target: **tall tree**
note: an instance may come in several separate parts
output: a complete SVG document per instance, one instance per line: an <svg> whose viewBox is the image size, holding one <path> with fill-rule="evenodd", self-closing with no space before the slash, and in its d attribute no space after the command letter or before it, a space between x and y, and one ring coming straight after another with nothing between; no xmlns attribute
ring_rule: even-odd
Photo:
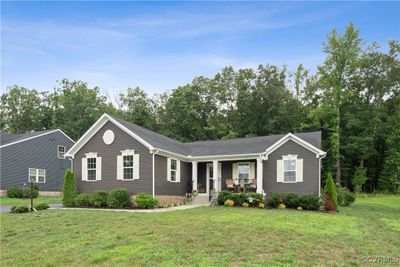
<svg viewBox="0 0 400 267"><path fill-rule="evenodd" d="M319 86L323 93L323 106L321 110L325 119L328 119L327 124L331 131L330 139L332 151L335 156L336 182L341 183L341 133L342 107L351 93L350 83L356 72L361 48L361 40L359 36L359 32L351 22L342 36L334 29L328 37L328 40L323 49L326 55L325 63L317 68L320 76L319 82Z"/></svg>

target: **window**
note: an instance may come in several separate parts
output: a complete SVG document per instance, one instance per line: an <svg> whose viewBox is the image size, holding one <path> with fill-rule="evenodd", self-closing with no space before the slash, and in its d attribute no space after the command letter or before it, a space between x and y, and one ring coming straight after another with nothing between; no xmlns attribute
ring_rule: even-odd
<svg viewBox="0 0 400 267"><path fill-rule="evenodd" d="M177 160L173 159L171 159L171 164L170 169L171 171L170 178L171 176L170 180L175 182L176 180L177 182Z"/></svg>
<svg viewBox="0 0 400 267"><path fill-rule="evenodd" d="M284 167L284 182L296 182L296 158L287 158L289 159L284 159L283 163Z"/></svg>
<svg viewBox="0 0 400 267"><path fill-rule="evenodd" d="M96 179L96 158L94 157L92 158L87 158L87 180L91 181L95 181Z"/></svg>
<svg viewBox="0 0 400 267"><path fill-rule="evenodd" d="M249 163L238 163L238 173L239 183L243 183L248 184L250 181L250 167Z"/></svg>
<svg viewBox="0 0 400 267"><path fill-rule="evenodd" d="M133 157L135 156L131 155L124 155L123 158L123 179L126 180L133 180L133 166L134 168L133 160L134 162Z"/></svg>
<svg viewBox="0 0 400 267"><path fill-rule="evenodd" d="M45 169L41 169L29 168L29 182L40 183L45 183L46 174L46 170Z"/></svg>
<svg viewBox="0 0 400 267"><path fill-rule="evenodd" d="M66 151L66 147L64 146L62 146L58 145L57 150L57 157L61 159L62 159L66 158L64 156Z"/></svg>

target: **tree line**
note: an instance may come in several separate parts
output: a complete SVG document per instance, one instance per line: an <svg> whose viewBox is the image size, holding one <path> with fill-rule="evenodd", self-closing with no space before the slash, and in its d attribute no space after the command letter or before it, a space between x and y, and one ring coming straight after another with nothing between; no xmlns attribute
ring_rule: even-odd
<svg viewBox="0 0 400 267"><path fill-rule="evenodd" d="M117 104L112 105L98 87L91 88L83 81L61 80L53 91L43 92L15 85L10 87L1 97L1 130L13 133L22 133L46 129L59 128L76 140L105 112L119 116L127 120L173 138L184 141L212 140L318 130L322 131L323 149L329 153L323 161L323 174L330 172L335 174L336 182L355 190L400 192L400 45L397 40L389 41L385 50L378 43L370 43L360 38L359 30L350 23L342 35L335 29L330 33L322 47L326 58L314 73L300 65L293 74L285 68L267 64L255 68L235 69L228 65L213 77L197 77L190 83L159 95L149 96L139 87L129 89L117 96Z"/></svg>

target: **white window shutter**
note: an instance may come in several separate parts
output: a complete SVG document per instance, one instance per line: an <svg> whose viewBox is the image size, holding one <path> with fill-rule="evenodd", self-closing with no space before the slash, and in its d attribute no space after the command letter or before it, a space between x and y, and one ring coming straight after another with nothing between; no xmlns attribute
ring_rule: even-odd
<svg viewBox="0 0 400 267"><path fill-rule="evenodd" d="M283 182L284 180L284 173L283 164L283 160L277 160L277 182Z"/></svg>
<svg viewBox="0 0 400 267"><path fill-rule="evenodd" d="M232 166L232 180L233 178L236 185L238 182L238 165L237 163L233 163Z"/></svg>
<svg viewBox="0 0 400 267"><path fill-rule="evenodd" d="M250 175L249 179L251 180L256 179L255 174L255 162L250 162L249 177Z"/></svg>
<svg viewBox="0 0 400 267"><path fill-rule="evenodd" d="M96 180L101 180L102 174L102 159L101 157L97 157L96 160Z"/></svg>
<svg viewBox="0 0 400 267"><path fill-rule="evenodd" d="M167 158L167 180L170 181L171 181L171 158Z"/></svg>
<svg viewBox="0 0 400 267"><path fill-rule="evenodd" d="M122 180L123 178L123 157L122 155L118 155L117 158L117 180Z"/></svg>
<svg viewBox="0 0 400 267"><path fill-rule="evenodd" d="M179 182L180 182L180 175L181 171L180 164L180 160L177 160L177 166L176 177L176 181Z"/></svg>
<svg viewBox="0 0 400 267"><path fill-rule="evenodd" d="M296 162L296 182L303 182L303 159L297 159Z"/></svg>
<svg viewBox="0 0 400 267"><path fill-rule="evenodd" d="M134 163L133 161L134 166L133 171L133 179L139 179L140 177L140 161L139 156L140 156L139 154L135 154L133 157Z"/></svg>
<svg viewBox="0 0 400 267"><path fill-rule="evenodd" d="M82 181L87 181L87 159L88 158L84 157L82 159Z"/></svg>

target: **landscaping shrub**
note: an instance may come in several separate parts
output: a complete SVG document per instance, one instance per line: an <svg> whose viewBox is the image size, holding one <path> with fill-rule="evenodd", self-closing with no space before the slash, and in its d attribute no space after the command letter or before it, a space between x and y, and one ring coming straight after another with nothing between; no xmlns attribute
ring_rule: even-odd
<svg viewBox="0 0 400 267"><path fill-rule="evenodd" d="M263 203L259 203L258 208L264 209L265 208L265 204Z"/></svg>
<svg viewBox="0 0 400 267"><path fill-rule="evenodd" d="M22 191L19 187L15 186L10 188L6 190L6 196L10 198L21 198L23 196L23 192Z"/></svg>
<svg viewBox="0 0 400 267"><path fill-rule="evenodd" d="M268 205L274 208L278 208L279 204L283 203L282 196L280 193L275 193L271 194L267 199L268 201Z"/></svg>
<svg viewBox="0 0 400 267"><path fill-rule="evenodd" d="M325 183L324 194L325 211L336 211L337 209L338 204L337 197L336 187L333 181L331 173L328 173L328 176Z"/></svg>
<svg viewBox="0 0 400 267"><path fill-rule="evenodd" d="M286 208L285 204L282 203L278 205L278 209L285 209Z"/></svg>
<svg viewBox="0 0 400 267"><path fill-rule="evenodd" d="M319 210L321 203L320 197L316 196L318 195L313 195L307 194L309 195L301 195L299 199L299 206L303 208L301 209L312 210Z"/></svg>
<svg viewBox="0 0 400 267"><path fill-rule="evenodd" d="M294 193L287 193L287 194L283 196L283 201L285 205L289 208L297 208L299 206L300 200L300 196L298 194Z"/></svg>
<svg viewBox="0 0 400 267"><path fill-rule="evenodd" d="M99 207L107 207L107 201L109 193L104 191L96 191L91 195L90 199L90 203L92 206Z"/></svg>
<svg viewBox="0 0 400 267"><path fill-rule="evenodd" d="M16 210L17 206L12 206L11 209L10 213L11 211L11 213L15 213L15 208Z"/></svg>
<svg viewBox="0 0 400 267"><path fill-rule="evenodd" d="M242 207L247 207L245 208L249 207L249 203L246 203L246 202L242 204Z"/></svg>
<svg viewBox="0 0 400 267"><path fill-rule="evenodd" d="M135 201L138 207L138 208L145 209L154 209L158 204L158 200L150 195L148 194L141 193L136 196Z"/></svg>
<svg viewBox="0 0 400 267"><path fill-rule="evenodd" d="M223 191L218 194L218 196L217 201L219 205L224 205L225 201L229 199L232 199L232 195L233 193L229 191Z"/></svg>
<svg viewBox="0 0 400 267"><path fill-rule="evenodd" d="M82 207L89 207L91 204L91 195L88 193L82 193L78 195L75 200L75 206Z"/></svg>
<svg viewBox="0 0 400 267"><path fill-rule="evenodd" d="M252 206L256 207L260 204L258 203L263 203L264 198L262 194L251 192L247 193L245 193L246 201L247 202Z"/></svg>
<svg viewBox="0 0 400 267"><path fill-rule="evenodd" d="M11 212L16 213L25 213L29 212L29 207L27 206L16 206L12 208L11 211Z"/></svg>
<svg viewBox="0 0 400 267"><path fill-rule="evenodd" d="M107 206L111 208L129 208L131 205L130 199L130 195L129 191L125 188L118 188L120 189L115 189L109 193L107 200Z"/></svg>
<svg viewBox="0 0 400 267"><path fill-rule="evenodd" d="M31 193L33 198L37 198L38 197L39 189L37 185L33 185L32 189L32 191L30 186L28 186L24 187L23 193L23 197L26 198L31 198Z"/></svg>
<svg viewBox="0 0 400 267"><path fill-rule="evenodd" d="M346 187L343 187L338 184L336 184L337 194L338 205L344 207L344 206L348 206L355 201L356 197L356 195L348 190Z"/></svg>
<svg viewBox="0 0 400 267"><path fill-rule="evenodd" d="M297 208L298 211L302 211L302 207L300 206L298 207Z"/></svg>
<svg viewBox="0 0 400 267"><path fill-rule="evenodd" d="M233 200L229 199L224 202L224 206L231 207L232 207L236 204L235 203Z"/></svg>
<svg viewBox="0 0 400 267"><path fill-rule="evenodd" d="M78 194L75 177L72 171L68 169L67 168L64 179L63 194L63 205L68 207L73 206L74 206L75 200Z"/></svg>
<svg viewBox="0 0 400 267"><path fill-rule="evenodd" d="M46 203L40 203L36 205L35 208L37 210L45 210L49 208L49 205Z"/></svg>

